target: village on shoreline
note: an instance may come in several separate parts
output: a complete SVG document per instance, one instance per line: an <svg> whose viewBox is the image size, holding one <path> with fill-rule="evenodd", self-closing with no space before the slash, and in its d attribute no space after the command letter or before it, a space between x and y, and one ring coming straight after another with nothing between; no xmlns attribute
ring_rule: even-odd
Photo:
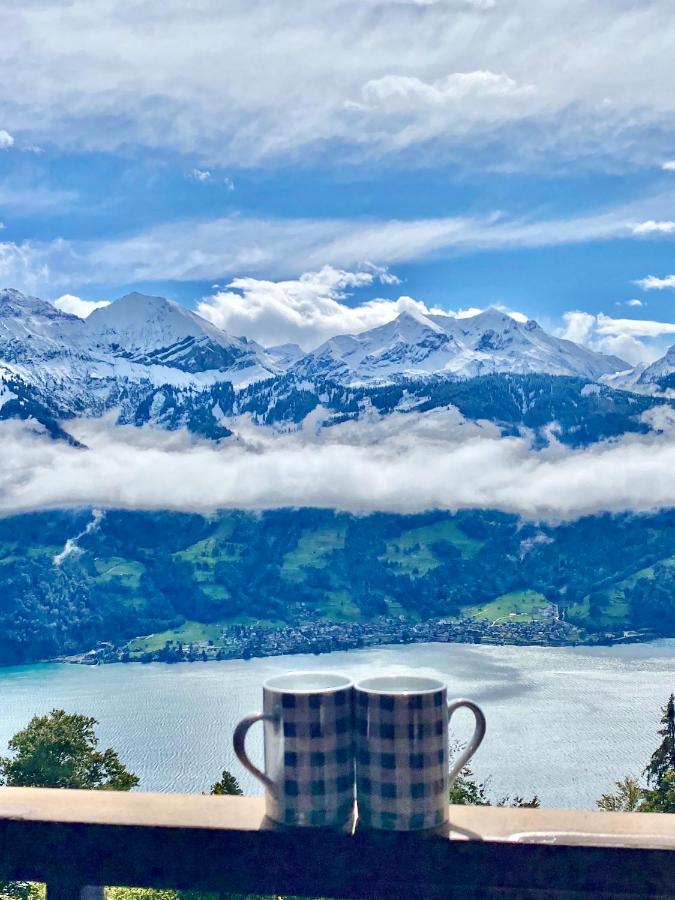
<svg viewBox="0 0 675 900"><path fill-rule="evenodd" d="M651 631L609 631L588 633L561 619L551 619L547 621L493 621L471 618L461 620L435 619L419 622L398 618L382 617L370 622L320 622L271 626L255 624L236 624L223 626L220 637L215 639L190 641L169 639L158 649L134 649L134 642L119 646L105 641L83 653L59 657L56 661L88 665L139 662L163 662L167 663L229 660L300 654L319 654L386 645L421 643L461 643L472 644L550 646L607 645L648 641L658 636Z"/></svg>

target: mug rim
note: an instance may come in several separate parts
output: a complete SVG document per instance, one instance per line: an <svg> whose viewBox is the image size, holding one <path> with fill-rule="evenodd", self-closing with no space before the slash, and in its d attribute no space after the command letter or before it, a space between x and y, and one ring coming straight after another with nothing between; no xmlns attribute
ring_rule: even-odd
<svg viewBox="0 0 675 900"><path fill-rule="evenodd" d="M332 672L320 670L298 670L270 676L263 684L263 690L281 694L303 695L314 694L331 694L354 687L354 683L351 678ZM274 682L281 682L286 679L299 678L306 678L309 677L329 679L341 682L333 685L298 687L278 685Z"/></svg>
<svg viewBox="0 0 675 900"><path fill-rule="evenodd" d="M407 675L395 675L371 676L355 683L355 690L368 694L399 696L407 696L427 694L432 694L442 690L447 690L447 685L440 680L425 676ZM408 682L411 687L396 687L396 682ZM382 686L377 687L378 683Z"/></svg>

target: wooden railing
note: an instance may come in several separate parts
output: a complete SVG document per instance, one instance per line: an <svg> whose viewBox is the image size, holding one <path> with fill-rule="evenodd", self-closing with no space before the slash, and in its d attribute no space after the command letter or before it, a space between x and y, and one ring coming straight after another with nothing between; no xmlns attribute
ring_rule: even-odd
<svg viewBox="0 0 675 900"><path fill-rule="evenodd" d="M438 898L626 898L631 897L672 898L675 894L675 815L580 812L558 810L450 807L450 834L427 836L356 831L338 833L322 830L277 828L265 820L262 799L256 798L0 788L0 879L47 882L49 900L79 897L83 885L115 885L258 894L286 894L314 897L431 900Z"/></svg>

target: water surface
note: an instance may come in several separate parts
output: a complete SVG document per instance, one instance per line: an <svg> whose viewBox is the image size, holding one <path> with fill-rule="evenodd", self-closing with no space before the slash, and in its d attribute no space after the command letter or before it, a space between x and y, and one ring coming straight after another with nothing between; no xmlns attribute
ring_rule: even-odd
<svg viewBox="0 0 675 900"><path fill-rule="evenodd" d="M262 683L268 676L293 669L329 669L360 677L385 672L410 672L441 678L449 684L451 696L469 696L482 704L488 720L488 734L473 763L479 778L490 777L492 794L538 794L544 806L592 808L595 800L625 774L639 774L657 744L658 712L675 686L675 638L646 644L607 648L542 648L425 644L377 648L328 654L188 664L133 664L92 667L52 664L0 669L0 752L4 752L8 739L34 715L56 707L97 717L102 744L116 748L129 768L140 776L144 790L205 792L225 766L234 772L247 793L260 793L259 784L243 770L232 754L231 733L243 714L259 709ZM471 725L470 713L459 713L454 731L457 738L466 737ZM261 726L255 726L249 736L251 755L261 757Z"/></svg>

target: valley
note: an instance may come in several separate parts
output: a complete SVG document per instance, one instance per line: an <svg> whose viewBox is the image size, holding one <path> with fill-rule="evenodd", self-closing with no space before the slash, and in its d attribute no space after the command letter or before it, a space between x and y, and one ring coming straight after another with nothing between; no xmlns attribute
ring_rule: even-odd
<svg viewBox="0 0 675 900"><path fill-rule="evenodd" d="M428 512L377 511L370 500L363 509L312 508L304 470L315 448L357 448L363 461L389 447L394 460L407 456L418 439L427 445L430 459L442 460L448 448L473 448L479 439L495 445L514 438L532 459L567 454L639 440L670 441L675 415L668 385L672 353L646 369L547 333L538 325L493 308L465 318L403 310L393 321L356 335L337 335L309 352L293 345L265 347L245 337L234 337L174 301L133 293L93 312L86 320L64 313L45 301L9 290L0 291L0 425L37 453L51 444L64 447L74 472L87 457L89 435L117 435L120 449L132 446L137 461L147 449L168 447L178 461L207 446L215 467L246 454L252 461L247 478L258 481L257 463L273 446L294 447L302 468L302 509L282 501L273 476L268 489L274 507L181 512L194 507L189 482L181 506L163 509L173 486L160 484L150 510L133 498L92 508L76 479L66 499L70 508L18 513L8 505L0 522L0 665L58 658L176 660L326 651L363 645L428 640L504 643L593 643L675 635L675 594L671 582L675 555L675 514L670 510L544 518L488 508L440 509L432 485ZM109 493L122 497L127 471L118 467ZM398 492L416 494L414 469L409 469ZM25 478L17 459L18 489Z"/></svg>
<svg viewBox="0 0 675 900"><path fill-rule="evenodd" d="M525 522L518 517L494 511L432 512L411 516L380 514L357 516L312 508L258 513L224 512L208 516L181 513L83 510L43 512L0 519L0 634L0 661L6 665L87 653L103 642L112 646L116 660L210 658L306 651L422 639L524 643L592 643L623 640L626 632L642 638L675 635L675 602L671 586L675 543L675 512L594 516L559 525Z"/></svg>

